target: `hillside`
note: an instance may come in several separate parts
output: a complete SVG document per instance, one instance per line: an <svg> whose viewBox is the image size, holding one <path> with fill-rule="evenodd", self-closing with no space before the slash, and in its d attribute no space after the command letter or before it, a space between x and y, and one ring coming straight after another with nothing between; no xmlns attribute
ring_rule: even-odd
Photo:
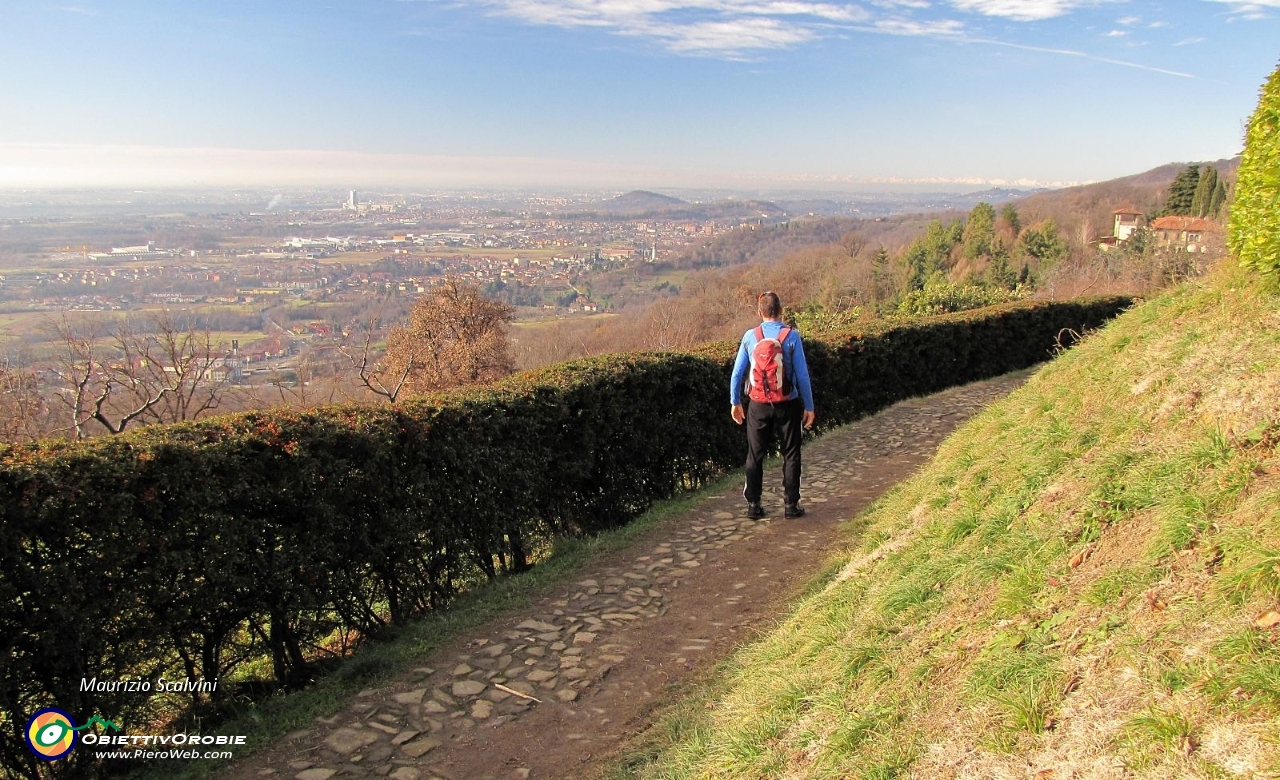
<svg viewBox="0 0 1280 780"><path fill-rule="evenodd" d="M732 231L702 246L692 248L673 262L678 267L727 266L759 262L772 263L799 249L836 242L854 230L868 246L884 245L892 251L901 248L922 234L929 221L962 218L977 201L998 205L1012 202L1020 212L1025 226L1050 217L1070 235L1078 235L1082 227L1090 238L1111 232L1114 209L1132 207L1154 213L1163 202L1169 185L1180 171L1193 164L1215 166L1226 181L1233 184L1240 158L1203 163L1170 163L1144 172L1102 182L1026 195L1024 191L995 189L950 199L941 195L937 204L918 213L877 218L825 217L798 219L761 229ZM793 214L808 210L806 202L784 202L780 205Z"/></svg>
<svg viewBox="0 0 1280 780"><path fill-rule="evenodd" d="M648 191L636 190L602 202L602 210L612 213L625 213L649 211L654 211L687 205L685 201L678 198Z"/></svg>
<svg viewBox="0 0 1280 780"><path fill-rule="evenodd" d="M597 212L611 216L658 217L669 219L700 219L733 218L746 220L775 219L785 216L786 212L776 204L767 201L753 200L718 200L703 202L691 202L649 191L638 190L604 201Z"/></svg>
<svg viewBox="0 0 1280 780"><path fill-rule="evenodd" d="M1233 270L1142 304L1049 365L1020 390L973 421L945 443L932 463L850 526L849 550L837 558L828 581L770 635L739 653L713 690L669 718L666 749L631 762L641 777L918 778L1272 777L1280 766L1280 547L1280 299L1253 291L1241 273Z"/></svg>
<svg viewBox="0 0 1280 780"><path fill-rule="evenodd" d="M1013 202L1022 214L1027 224L1043 218L1052 218L1071 233L1086 225L1089 236L1111 233L1113 213L1117 208L1134 208L1149 213L1157 213L1167 195L1168 187L1179 173L1190 165L1213 166L1230 186L1234 184L1241 159L1237 157L1209 162L1171 163L1140 173L1107 181L1039 193Z"/></svg>

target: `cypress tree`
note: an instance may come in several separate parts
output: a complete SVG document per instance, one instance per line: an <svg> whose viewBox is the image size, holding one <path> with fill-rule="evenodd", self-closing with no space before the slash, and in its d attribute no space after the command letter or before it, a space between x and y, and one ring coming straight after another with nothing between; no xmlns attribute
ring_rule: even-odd
<svg viewBox="0 0 1280 780"><path fill-rule="evenodd" d="M1223 180L1220 177L1217 182L1212 195L1208 215L1214 218L1220 218L1223 206L1227 199L1227 188Z"/></svg>
<svg viewBox="0 0 1280 780"><path fill-rule="evenodd" d="M1192 201L1190 215L1197 217L1206 217L1209 213L1212 199L1218 180L1218 174L1217 169L1207 165L1200 176Z"/></svg>

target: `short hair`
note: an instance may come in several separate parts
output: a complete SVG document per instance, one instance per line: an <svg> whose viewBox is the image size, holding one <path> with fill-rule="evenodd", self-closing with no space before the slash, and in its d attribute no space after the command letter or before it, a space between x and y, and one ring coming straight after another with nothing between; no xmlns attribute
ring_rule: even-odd
<svg viewBox="0 0 1280 780"><path fill-rule="evenodd" d="M782 312L782 305L779 297L775 292L767 291L758 296L757 303L758 313L760 317L768 319L775 319L781 316Z"/></svg>

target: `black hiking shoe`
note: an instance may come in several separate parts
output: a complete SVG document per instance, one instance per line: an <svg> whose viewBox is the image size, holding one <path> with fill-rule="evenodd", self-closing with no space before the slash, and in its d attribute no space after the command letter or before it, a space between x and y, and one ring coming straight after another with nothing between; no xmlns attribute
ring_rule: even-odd
<svg viewBox="0 0 1280 780"><path fill-rule="evenodd" d="M784 518L798 518L804 516L806 512L805 508L796 504L786 504L784 511Z"/></svg>
<svg viewBox="0 0 1280 780"><path fill-rule="evenodd" d="M760 502L748 502L747 511L747 517L750 519L760 519L766 516L765 510Z"/></svg>

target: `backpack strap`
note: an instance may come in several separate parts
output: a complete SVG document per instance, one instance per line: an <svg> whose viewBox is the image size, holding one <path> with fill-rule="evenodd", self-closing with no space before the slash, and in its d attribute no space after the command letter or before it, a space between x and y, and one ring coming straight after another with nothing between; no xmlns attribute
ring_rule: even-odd
<svg viewBox="0 0 1280 780"><path fill-rule="evenodd" d="M757 326L754 331L757 343L765 339L762 326Z"/></svg>

